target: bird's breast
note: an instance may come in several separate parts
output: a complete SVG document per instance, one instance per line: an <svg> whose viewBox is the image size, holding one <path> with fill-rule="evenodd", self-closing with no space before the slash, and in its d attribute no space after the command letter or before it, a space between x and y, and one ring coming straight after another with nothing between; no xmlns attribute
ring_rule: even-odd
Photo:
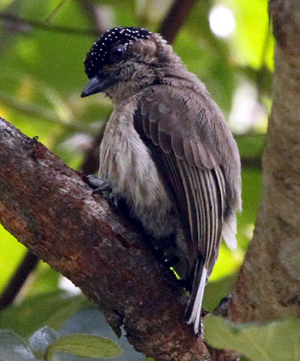
<svg viewBox="0 0 300 361"><path fill-rule="evenodd" d="M175 222L172 210L172 204L166 192L148 148L135 130L133 124L133 115L136 108L136 102L132 101L115 109L112 113L105 130L103 139L100 148L100 163L99 174L100 178L107 180L111 187L114 196L125 198L133 213L142 223L145 229L149 231L155 236L162 236L174 232Z"/></svg>

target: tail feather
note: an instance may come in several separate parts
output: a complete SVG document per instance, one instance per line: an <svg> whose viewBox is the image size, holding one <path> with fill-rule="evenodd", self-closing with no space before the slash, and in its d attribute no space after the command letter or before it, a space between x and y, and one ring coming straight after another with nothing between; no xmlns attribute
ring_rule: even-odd
<svg viewBox="0 0 300 361"><path fill-rule="evenodd" d="M203 262L198 260L195 269L194 279L192 291L190 299L187 308L186 313L188 317L187 324L194 324L194 331L196 335L200 334L201 330L201 315L203 296L207 278L207 270L206 266L203 266Z"/></svg>
<svg viewBox="0 0 300 361"><path fill-rule="evenodd" d="M202 303L204 294L204 290L206 285L207 279L211 272L213 266L216 259L212 258L209 262L204 262L203 257L198 257L194 270L192 273L193 277L193 282L191 291L191 295L186 310L187 324L193 324L195 334L200 334L201 330L201 319ZM222 236L229 248L233 249L237 247L236 234L236 218L235 213L227 217L223 224L222 231Z"/></svg>
<svg viewBox="0 0 300 361"><path fill-rule="evenodd" d="M232 214L225 222L224 220L222 231L222 236L228 247L233 250L237 248L236 232L237 232L236 218L235 214Z"/></svg>

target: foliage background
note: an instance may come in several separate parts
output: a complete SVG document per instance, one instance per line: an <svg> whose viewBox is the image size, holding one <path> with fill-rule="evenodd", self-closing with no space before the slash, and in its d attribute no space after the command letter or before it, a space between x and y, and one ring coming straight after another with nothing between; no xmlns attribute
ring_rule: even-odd
<svg viewBox="0 0 300 361"><path fill-rule="evenodd" d="M73 168L80 169L93 142L111 112L110 100L101 95L81 99L80 94L87 81L83 65L85 55L97 37L97 32L117 26L142 26L152 31L157 30L172 1L146 0L111 1L49 0L1 0L0 8L0 116L11 122L30 137L38 136L40 141L52 150L66 163ZM253 230L261 191L261 177L260 160L267 123L267 116L271 103L271 77L273 53L273 40L270 34L266 0L235 0L209 1L199 0L174 41L174 48L188 68L202 80L225 114L234 133L242 156L243 200L243 211L238 220L238 238L239 248L233 252L222 246L219 259L205 292L204 307L211 310L218 304L221 298L227 295L236 277ZM17 300L17 305L4 310L0 319L0 328L11 328L26 338L46 323L57 329L77 310L87 306L80 296L72 296L69 288L65 288L60 276L41 262L37 270L30 278ZM0 234L0 293L21 261L27 250L2 228ZM214 33L210 16L220 5L230 10L235 22L234 31L224 38ZM220 12L219 25L226 28L227 14ZM8 20L6 14L10 14L27 21Z"/></svg>

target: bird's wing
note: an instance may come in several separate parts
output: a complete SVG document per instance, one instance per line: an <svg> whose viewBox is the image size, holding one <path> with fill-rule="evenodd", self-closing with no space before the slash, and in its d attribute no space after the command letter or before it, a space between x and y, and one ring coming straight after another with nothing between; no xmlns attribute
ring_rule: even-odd
<svg viewBox="0 0 300 361"><path fill-rule="evenodd" d="M218 152L214 143L202 124L206 123L208 128L212 128L207 118L206 109L201 107L201 99L197 102L197 94L190 97L185 101L176 95L168 92L166 87L162 86L153 89L142 98L135 114L134 125L136 130L151 151L152 156L169 194L175 204L182 222L184 234L187 242L190 271L194 268L199 256L210 272L218 252L221 236L223 217L225 210L226 189L224 175L218 159Z"/></svg>
<svg viewBox="0 0 300 361"><path fill-rule="evenodd" d="M201 94L188 90L186 99L181 99L179 91L174 91L171 87L159 86L153 88L142 97L134 116L134 127L150 150L154 161L163 180L167 191L176 206L182 225L185 238L190 276L193 281L191 297L187 311L190 323L194 323L195 333L199 332L202 299L206 280L209 275L216 260L220 244L223 221L226 207L226 185L220 157L219 141L215 137L217 132L215 126L220 119L210 119L221 115L217 107L209 102L209 98L201 99ZM208 101L207 109L203 104Z"/></svg>

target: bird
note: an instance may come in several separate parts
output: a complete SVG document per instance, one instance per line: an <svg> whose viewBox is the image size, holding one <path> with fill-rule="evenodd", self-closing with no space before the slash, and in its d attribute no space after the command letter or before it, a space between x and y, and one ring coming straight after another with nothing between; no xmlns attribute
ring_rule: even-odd
<svg viewBox="0 0 300 361"><path fill-rule="evenodd" d="M188 324L192 324L196 335L201 334L201 314L204 289L218 256L222 238L230 248L236 248L236 215L241 209L241 169L239 152L236 143L220 109L211 97L203 82L190 72L173 49L160 34L141 28L119 26L102 34L87 54L84 63L89 82L82 92L81 97L103 92L112 100L113 110L107 123L100 147L100 163L98 176L103 189L108 189L113 198L124 201L132 219L137 220L155 249L163 254L165 260L172 260L172 267L184 282L190 294L185 314Z"/></svg>

